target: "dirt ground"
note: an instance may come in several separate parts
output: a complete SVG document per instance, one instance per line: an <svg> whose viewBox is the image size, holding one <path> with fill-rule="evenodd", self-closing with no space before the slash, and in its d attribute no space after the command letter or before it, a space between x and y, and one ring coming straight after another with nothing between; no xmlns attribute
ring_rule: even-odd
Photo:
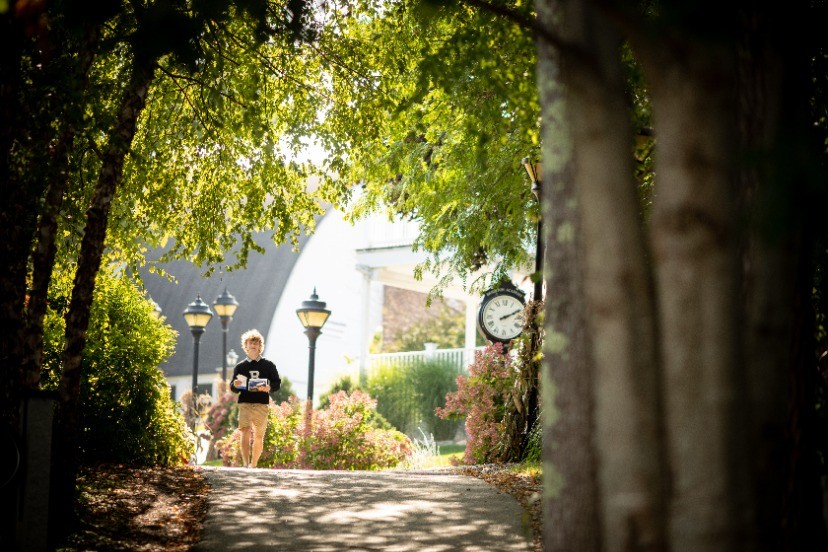
<svg viewBox="0 0 828 552"><path fill-rule="evenodd" d="M63 550L138 551L184 552L191 549L198 541L202 524L206 515L208 486L203 476L191 467L167 468L133 468L116 465L108 465L84 469L79 479L80 497L77 512L80 523Z"/></svg>

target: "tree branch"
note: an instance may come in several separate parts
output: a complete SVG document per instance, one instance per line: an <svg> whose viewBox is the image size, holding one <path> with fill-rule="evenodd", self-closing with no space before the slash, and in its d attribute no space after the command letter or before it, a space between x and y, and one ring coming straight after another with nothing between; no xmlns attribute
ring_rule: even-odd
<svg viewBox="0 0 828 552"><path fill-rule="evenodd" d="M529 30L537 37L560 49L568 49L572 47L561 39L557 34L538 22L535 16L527 16L517 11L504 6L495 4L488 0L460 0L461 3L484 10L488 12L505 18L523 28Z"/></svg>

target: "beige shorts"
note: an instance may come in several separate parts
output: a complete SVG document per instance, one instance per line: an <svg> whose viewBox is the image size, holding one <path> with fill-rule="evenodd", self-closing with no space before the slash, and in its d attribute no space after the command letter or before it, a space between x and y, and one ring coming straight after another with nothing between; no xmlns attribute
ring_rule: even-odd
<svg viewBox="0 0 828 552"><path fill-rule="evenodd" d="M268 405L255 403L238 403L238 425L239 429L244 429L252 427L256 436L264 436L265 431L268 424Z"/></svg>

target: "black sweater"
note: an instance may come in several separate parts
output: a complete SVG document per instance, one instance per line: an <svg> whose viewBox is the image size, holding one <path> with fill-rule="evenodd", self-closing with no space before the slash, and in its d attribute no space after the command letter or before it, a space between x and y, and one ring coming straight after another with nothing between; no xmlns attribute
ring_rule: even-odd
<svg viewBox="0 0 828 552"><path fill-rule="evenodd" d="M254 361L246 359L235 366L230 384L231 391L239 394L238 403L248 403L269 404L269 393L258 391L248 391L244 389L238 389L233 386L233 382L239 374L246 376L248 379L263 378L268 378L271 392L277 391L280 387L281 381L279 374L274 363L260 356L258 360Z"/></svg>

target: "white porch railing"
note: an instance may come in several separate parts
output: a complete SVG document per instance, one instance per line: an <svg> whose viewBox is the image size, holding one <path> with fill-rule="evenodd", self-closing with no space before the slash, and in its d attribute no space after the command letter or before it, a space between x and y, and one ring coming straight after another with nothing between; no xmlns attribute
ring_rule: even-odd
<svg viewBox="0 0 828 552"><path fill-rule="evenodd" d="M450 349L441 349L393 353L388 353L372 354L368 355L368 370L378 366L408 366L419 362L432 360L449 362L461 367L464 372L474 359L474 352L477 350L483 350L484 347L466 349L462 348Z"/></svg>
<svg viewBox="0 0 828 552"><path fill-rule="evenodd" d="M356 248L365 249L406 246L410 246L419 233L419 226L417 222L405 220L397 221L389 221L385 213L374 214L359 221L362 231L361 243Z"/></svg>

